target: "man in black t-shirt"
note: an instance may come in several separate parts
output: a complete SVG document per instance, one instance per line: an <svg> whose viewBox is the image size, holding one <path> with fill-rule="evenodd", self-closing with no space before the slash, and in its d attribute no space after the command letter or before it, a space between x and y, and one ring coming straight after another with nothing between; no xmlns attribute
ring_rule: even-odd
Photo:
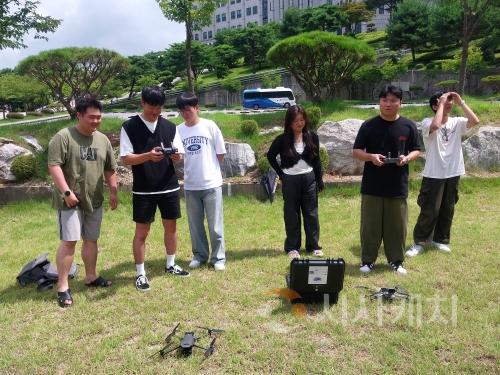
<svg viewBox="0 0 500 375"><path fill-rule="evenodd" d="M408 163L418 157L420 151L416 126L411 120L402 117L398 114L402 101L402 92L400 88L393 86L388 86L379 93L380 115L364 122L357 135L353 148L353 156L365 162L361 188L362 199L361 204L361 272L368 273L372 270L377 257L380 245L383 239L385 253L390 266L399 274L407 274L403 266L404 252L407 230L407 204L406 200L408 193Z"/></svg>

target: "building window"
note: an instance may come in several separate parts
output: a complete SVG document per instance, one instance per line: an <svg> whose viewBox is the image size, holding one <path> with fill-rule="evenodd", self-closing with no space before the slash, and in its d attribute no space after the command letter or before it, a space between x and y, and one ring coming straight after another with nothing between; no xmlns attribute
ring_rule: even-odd
<svg viewBox="0 0 500 375"><path fill-rule="evenodd" d="M231 0L230 3L230 4L234 5L232 4L235 4L235 0Z"/></svg>
<svg viewBox="0 0 500 375"><path fill-rule="evenodd" d="M226 21L226 15L224 12L221 16L221 21L224 22Z"/></svg>
<svg viewBox="0 0 500 375"><path fill-rule="evenodd" d="M220 15L216 15L216 22L219 23L221 22L221 18Z"/></svg>
<svg viewBox="0 0 500 375"><path fill-rule="evenodd" d="M203 32L203 40L206 40L207 38L207 32L205 32L207 31Z"/></svg>
<svg viewBox="0 0 500 375"><path fill-rule="evenodd" d="M235 19L236 17L236 12L235 11L231 11L231 19Z"/></svg>
<svg viewBox="0 0 500 375"><path fill-rule="evenodd" d="M212 31L208 31L208 39L211 39L212 37Z"/></svg>
<svg viewBox="0 0 500 375"><path fill-rule="evenodd" d="M254 15L258 13L258 6L253 6L253 13Z"/></svg>
<svg viewBox="0 0 500 375"><path fill-rule="evenodd" d="M241 0L236 0L236 3L241 3Z"/></svg>
<svg viewBox="0 0 500 375"><path fill-rule="evenodd" d="M379 10L379 14L384 14L384 6L381 6L377 9Z"/></svg>
<svg viewBox="0 0 500 375"><path fill-rule="evenodd" d="M197 34L194 34L194 38L195 40L199 40L199 34L195 33Z"/></svg>
<svg viewBox="0 0 500 375"><path fill-rule="evenodd" d="M246 8L246 16L250 16L252 11L251 7L247 7L249 8Z"/></svg>
<svg viewBox="0 0 500 375"><path fill-rule="evenodd" d="M237 18L241 18L242 14L241 9L238 9L237 12Z"/></svg>

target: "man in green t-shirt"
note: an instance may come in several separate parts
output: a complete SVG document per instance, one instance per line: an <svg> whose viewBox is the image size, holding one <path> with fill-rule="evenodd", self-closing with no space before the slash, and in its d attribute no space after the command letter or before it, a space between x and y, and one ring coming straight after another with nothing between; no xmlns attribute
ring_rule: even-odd
<svg viewBox="0 0 500 375"><path fill-rule="evenodd" d="M58 216L59 233L61 242L57 251L56 260L58 272L58 282L57 286L59 307L70 307L73 303L68 281L68 277L73 260L77 240L83 239L81 254L85 267L85 284L90 287L109 287L111 282L96 274L97 252L97 242L100 232L103 210L104 191L103 176L110 190L110 206L113 211L118 205L117 194L116 163L110 141L106 136L97 130L101 122L102 104L95 99L88 96L77 100L76 109L78 122L76 126L60 130L50 141L48 149L48 168L55 186L53 197L53 207L57 210Z"/></svg>

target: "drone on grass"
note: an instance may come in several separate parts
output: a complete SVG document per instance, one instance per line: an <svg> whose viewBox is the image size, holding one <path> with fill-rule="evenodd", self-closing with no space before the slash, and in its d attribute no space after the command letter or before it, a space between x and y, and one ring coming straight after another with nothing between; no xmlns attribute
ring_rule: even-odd
<svg viewBox="0 0 500 375"><path fill-rule="evenodd" d="M164 339L165 346L152 356L158 354L163 358L171 352L178 351L178 354L182 356L189 356L192 354L193 348L198 348L204 350L204 356L207 358L212 355L215 349L215 344L216 340L221 333L225 331L221 329L215 329L197 326L198 329L205 330L207 333L208 338L212 338L208 347L201 346L196 344L201 336L197 336L194 331L186 332L185 331L184 336L180 337L176 334L180 324L179 322L170 333ZM179 345L173 346L177 343L172 339L177 339Z"/></svg>
<svg viewBox="0 0 500 375"><path fill-rule="evenodd" d="M372 300L377 300L379 299L386 302L391 302L397 299L409 300L411 296L410 296L408 292L397 284L394 288L383 287L376 291L373 291L366 287L360 287L371 291L367 296Z"/></svg>

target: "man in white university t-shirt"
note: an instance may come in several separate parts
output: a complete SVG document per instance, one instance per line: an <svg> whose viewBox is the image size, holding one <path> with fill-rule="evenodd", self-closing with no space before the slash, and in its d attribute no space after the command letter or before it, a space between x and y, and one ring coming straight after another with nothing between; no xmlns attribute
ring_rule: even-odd
<svg viewBox="0 0 500 375"><path fill-rule="evenodd" d="M422 173L423 177L420 191L417 202L421 209L413 234L414 238L414 243L405 254L411 257L421 254L424 250L424 245L429 242L439 250L449 253L450 233L454 212L454 207L458 199L458 188L460 176L465 174L464 160L461 146L462 138L466 131L479 123L479 119L456 92L438 92L430 98L430 105L435 114L433 118L427 118L422 121L422 132L426 153L426 163ZM465 117L449 117L450 113L454 104L460 106L464 113Z"/></svg>
<svg viewBox="0 0 500 375"><path fill-rule="evenodd" d="M176 103L181 115L185 121L177 127L184 149L184 188L188 221L192 245L193 257L188 267L194 269L209 261L214 267L216 271L223 271L225 267L225 255L222 188L222 176L220 166L226 153L225 145L221 131L213 121L206 119L200 118L198 114L199 110L198 99L194 94L186 93L178 97ZM211 256L209 251L209 247L204 225L205 213L206 215L211 247Z"/></svg>

